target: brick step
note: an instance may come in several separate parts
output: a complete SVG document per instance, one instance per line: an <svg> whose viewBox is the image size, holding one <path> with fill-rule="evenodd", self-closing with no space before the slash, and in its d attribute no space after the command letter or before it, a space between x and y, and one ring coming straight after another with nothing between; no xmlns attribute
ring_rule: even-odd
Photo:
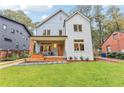
<svg viewBox="0 0 124 93"><path fill-rule="evenodd" d="M44 58L44 56L40 54L34 54L30 57L33 58Z"/></svg>

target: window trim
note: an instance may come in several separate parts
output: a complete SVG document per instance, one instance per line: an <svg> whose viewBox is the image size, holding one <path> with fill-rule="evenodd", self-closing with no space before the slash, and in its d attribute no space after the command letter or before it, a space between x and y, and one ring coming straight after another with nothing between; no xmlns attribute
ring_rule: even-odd
<svg viewBox="0 0 124 93"><path fill-rule="evenodd" d="M62 36L63 35L62 30L59 30L59 36ZM60 34L60 32L61 32L61 33Z"/></svg>
<svg viewBox="0 0 124 93"><path fill-rule="evenodd" d="M74 29L74 32L82 32L82 24L73 24L73 29ZM75 30L75 29L77 29ZM76 27L76 28L75 27ZM80 28L81 27L81 28ZM81 29L81 30L80 29Z"/></svg>
<svg viewBox="0 0 124 93"><path fill-rule="evenodd" d="M74 51L77 52L81 52L85 50L84 45L84 39L75 39L74 42ZM79 50L76 50L75 48L75 44L79 44L78 45ZM83 44L83 50L81 50L81 44Z"/></svg>

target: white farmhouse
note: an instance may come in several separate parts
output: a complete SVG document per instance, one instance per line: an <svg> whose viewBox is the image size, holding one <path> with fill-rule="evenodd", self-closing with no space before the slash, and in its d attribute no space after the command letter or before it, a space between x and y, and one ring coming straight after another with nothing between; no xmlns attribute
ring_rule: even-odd
<svg viewBox="0 0 124 93"><path fill-rule="evenodd" d="M59 10L52 15L47 18L40 23L36 29L36 31L35 36L31 37L31 42L32 40L30 47L30 54L31 54L35 53L33 52L41 54L45 56L50 56L63 57L69 59L80 60L81 58L86 59L93 60L93 55L92 42L90 24L89 19L83 15L79 12L77 12L69 16L62 10ZM34 42L36 43L33 43Z"/></svg>

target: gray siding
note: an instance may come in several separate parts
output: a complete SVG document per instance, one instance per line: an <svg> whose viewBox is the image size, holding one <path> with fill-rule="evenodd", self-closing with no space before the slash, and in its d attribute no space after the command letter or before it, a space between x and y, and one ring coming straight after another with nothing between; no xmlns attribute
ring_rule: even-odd
<svg viewBox="0 0 124 93"><path fill-rule="evenodd" d="M5 50L24 50L24 49L27 50L29 49L29 40L30 36L26 30L23 25L16 23L10 20L5 19L0 17L0 49ZM5 30L2 29L3 24L5 24L7 27L7 29ZM12 42L6 41L5 42L4 38L7 38L12 40ZM20 43L19 44L19 45L18 49L16 47L16 42ZM13 28L15 31L15 33L10 32L12 31ZM18 29L19 32L17 32ZM23 45L25 45L25 49L24 46ZM23 34L20 34L21 33Z"/></svg>

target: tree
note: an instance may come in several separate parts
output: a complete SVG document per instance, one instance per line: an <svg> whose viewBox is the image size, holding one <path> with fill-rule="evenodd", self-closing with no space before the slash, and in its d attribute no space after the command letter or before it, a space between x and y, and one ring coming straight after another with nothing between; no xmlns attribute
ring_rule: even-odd
<svg viewBox="0 0 124 93"><path fill-rule="evenodd" d="M120 8L118 6L112 5L113 6L109 6L107 12L108 17L109 15L109 20L112 24L110 25L113 25L113 30L118 31L122 30L121 29L121 25L119 21L122 21L120 20L122 17L122 13L120 13Z"/></svg>
<svg viewBox="0 0 124 93"><path fill-rule="evenodd" d="M92 6L90 5L78 5L74 7L70 12L71 13L77 12L78 11L89 18L90 18L92 13L91 14L92 10Z"/></svg>
<svg viewBox="0 0 124 93"><path fill-rule="evenodd" d="M19 10L20 11L15 11L7 9L8 10L3 10L3 15L9 18L24 24L27 26L31 33L32 33L33 30L35 26L32 22L32 21L23 11Z"/></svg>

